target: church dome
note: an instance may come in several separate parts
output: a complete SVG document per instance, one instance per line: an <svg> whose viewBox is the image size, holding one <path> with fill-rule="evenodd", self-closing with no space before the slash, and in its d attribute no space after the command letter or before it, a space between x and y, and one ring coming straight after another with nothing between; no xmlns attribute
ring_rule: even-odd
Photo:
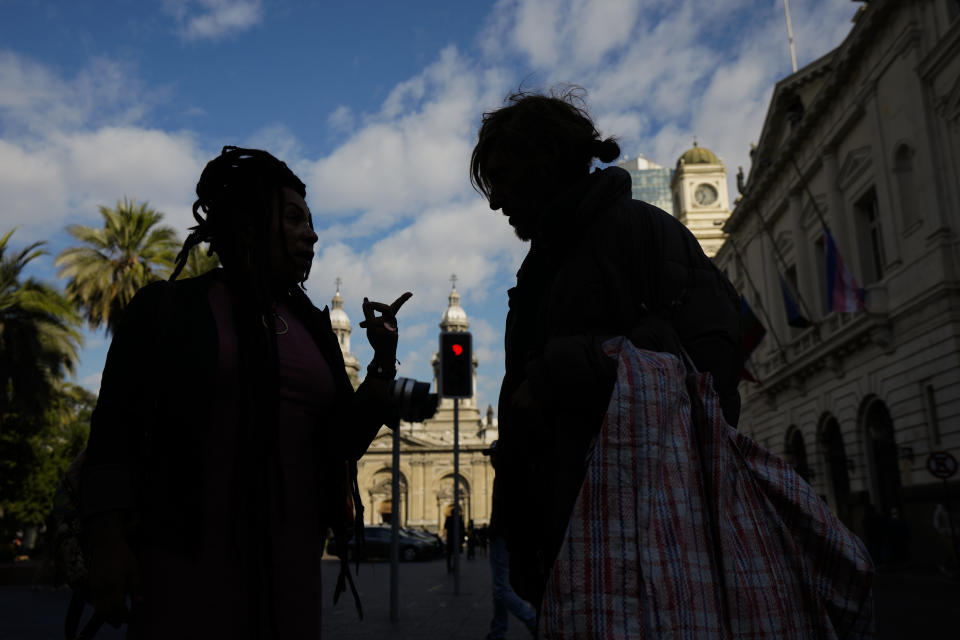
<svg viewBox="0 0 960 640"><path fill-rule="evenodd" d="M351 328L349 317L343 309L343 299L341 296L338 283L336 292L331 302L330 318L331 324L333 329L342 329L349 333Z"/></svg>
<svg viewBox="0 0 960 640"><path fill-rule="evenodd" d="M708 149L697 145L694 140L693 147L684 152L677 161L678 168L681 164L689 165L694 164L711 164L718 165L722 163L715 153Z"/></svg>
<svg viewBox="0 0 960 640"><path fill-rule="evenodd" d="M444 312L439 327L445 331L466 331L469 327L469 323L466 312L460 305L460 297L454 286L448 298L448 307Z"/></svg>

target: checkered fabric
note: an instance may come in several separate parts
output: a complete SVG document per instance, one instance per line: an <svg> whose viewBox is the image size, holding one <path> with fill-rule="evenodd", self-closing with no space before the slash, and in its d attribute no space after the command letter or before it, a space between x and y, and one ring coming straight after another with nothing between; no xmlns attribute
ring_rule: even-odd
<svg viewBox="0 0 960 640"><path fill-rule="evenodd" d="M872 638L872 563L862 542L838 520L810 486L789 465L725 423L708 374L693 374L702 403L694 399L692 415L684 364L675 355L637 350L624 338L605 343L607 354L618 360L618 380L542 604L541 638L762 638L795 639Z"/></svg>

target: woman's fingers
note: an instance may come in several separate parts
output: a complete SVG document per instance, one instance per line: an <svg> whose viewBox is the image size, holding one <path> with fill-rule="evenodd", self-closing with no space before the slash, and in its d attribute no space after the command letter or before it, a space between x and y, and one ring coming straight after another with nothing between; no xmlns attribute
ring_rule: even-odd
<svg viewBox="0 0 960 640"><path fill-rule="evenodd" d="M404 303L412 296L412 292L406 292L389 305L383 303L369 300L365 296L362 306L365 319L358 324L362 328L366 328L372 323L379 321L390 331L396 331L397 327L395 317L397 312ZM375 315L377 311L381 314L379 317Z"/></svg>
<svg viewBox="0 0 960 640"><path fill-rule="evenodd" d="M395 316L403 304L412 296L412 292L406 292L399 297L390 305L390 309L391 315Z"/></svg>

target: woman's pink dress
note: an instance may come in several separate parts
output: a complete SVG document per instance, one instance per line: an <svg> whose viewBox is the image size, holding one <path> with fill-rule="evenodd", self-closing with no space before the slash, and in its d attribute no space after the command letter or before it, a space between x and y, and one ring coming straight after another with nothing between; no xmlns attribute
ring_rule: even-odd
<svg viewBox="0 0 960 640"><path fill-rule="evenodd" d="M240 393L237 344L228 289L221 283L215 283L208 294L219 335L219 375L216 381L215 421L206 437L204 480L204 514L196 561L174 552L154 547L145 549L142 558L144 600L130 629L130 638L155 640L175 638L249 638L254 632L249 622L251 586L245 559L236 552L234 497L235 468L237 457ZM288 330L277 338L281 392L277 424L278 434L277 450L283 482L272 489L269 527L273 569L274 603L280 639L311 639L320 637L322 539L318 521L314 438L334 400L334 384L330 369L307 330L282 303L278 308L277 331Z"/></svg>

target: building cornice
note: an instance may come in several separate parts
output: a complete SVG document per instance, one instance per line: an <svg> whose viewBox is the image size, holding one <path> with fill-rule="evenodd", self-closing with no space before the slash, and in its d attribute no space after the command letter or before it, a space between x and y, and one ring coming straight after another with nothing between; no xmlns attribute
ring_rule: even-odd
<svg viewBox="0 0 960 640"><path fill-rule="evenodd" d="M747 182L746 192L724 226L724 232L734 233L754 207L759 205L768 192L782 176L795 174L791 159L797 158L801 149L810 141L814 130L845 86L856 66L862 62L864 50L875 43L873 37L877 31L885 26L885 19L897 5L897 0L873 0L856 22L851 32L840 46L816 62L819 71L828 72L826 81L783 142L778 141L780 131L786 122L786 117L779 117L786 110L785 97L795 89L790 76L777 84L759 144L754 151L753 162ZM768 155L775 159L766 161Z"/></svg>
<svg viewBox="0 0 960 640"><path fill-rule="evenodd" d="M960 19L956 19L940 39L922 58L917 66L917 71L921 78L928 81L943 70L945 66L954 60L960 53Z"/></svg>

